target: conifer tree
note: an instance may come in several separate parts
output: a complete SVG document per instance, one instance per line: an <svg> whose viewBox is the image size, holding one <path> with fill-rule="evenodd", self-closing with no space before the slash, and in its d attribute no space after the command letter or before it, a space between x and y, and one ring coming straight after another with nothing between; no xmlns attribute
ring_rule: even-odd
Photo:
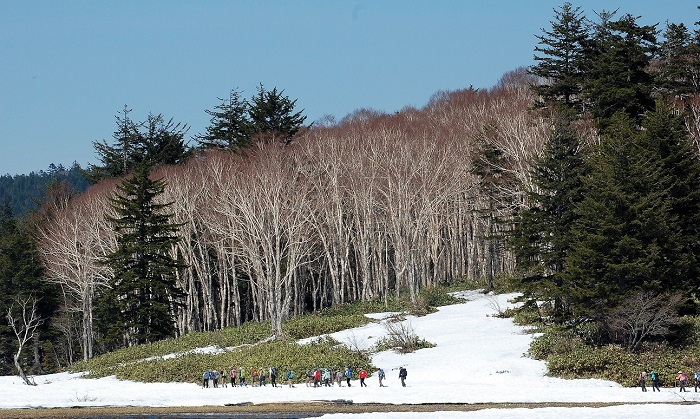
<svg viewBox="0 0 700 419"><path fill-rule="evenodd" d="M570 315L568 305L569 295L574 291L563 278L563 273L566 268L566 259L571 250L573 240L571 228L577 218L576 207L583 198L583 179L589 173L583 147L572 124L574 115L570 112L557 115L554 128L545 146L542 156L534 161L531 177L535 189L529 193L529 206L518 213L510 243L516 258L519 281L525 300L549 303L553 320L561 323Z"/></svg>
<svg viewBox="0 0 700 419"><path fill-rule="evenodd" d="M652 93L654 86L654 77L648 70L657 48L656 25L638 25L637 18L628 14L616 21L612 20L614 13L602 12L598 15L601 20L595 27L592 36L586 41L584 67L585 76L583 91L589 110L598 123L600 129L605 130L610 124L612 116L620 110L637 122L645 112L654 108Z"/></svg>
<svg viewBox="0 0 700 419"><path fill-rule="evenodd" d="M645 129L640 130L630 117L620 112L613 117L599 150L593 158L592 173L586 180L585 196L577 211L578 217L574 225L575 244L568 258L564 278L577 293L571 297L575 316L590 316L600 318L635 292L648 291L655 293L678 291L689 295L697 291L698 213L700 209L698 196L700 189L700 166L692 152L681 117L674 116L669 106L662 106L644 118Z"/></svg>
<svg viewBox="0 0 700 419"><path fill-rule="evenodd" d="M215 148L236 151L250 146L251 141L252 129L251 123L248 116L248 103L240 98L240 93L236 90L230 90L229 99L218 99L222 102L214 108L216 110L205 110L205 112L211 116L210 124L206 129L206 133L197 136L196 139L199 142L200 148Z"/></svg>
<svg viewBox="0 0 700 419"><path fill-rule="evenodd" d="M271 91L266 90L261 83L257 89L257 94L253 96L249 102L249 114L253 135L261 136L265 141L274 142L279 141L288 145L292 138L301 128L306 118L303 114L303 110L295 112L295 108L297 100L292 100L287 96L284 95L284 90L278 91L276 87Z"/></svg>
<svg viewBox="0 0 700 419"><path fill-rule="evenodd" d="M105 140L92 142L101 165L90 164L85 172L86 178L94 183L105 178L112 178L124 176L142 164L153 166L164 164L177 164L185 161L189 156L189 150L184 140L188 127L180 123L174 123L172 119L166 122L162 115L149 114L146 121L138 123L129 118L130 109L125 106L121 115L116 116L118 129L113 133L114 144L110 145Z"/></svg>
<svg viewBox="0 0 700 419"><path fill-rule="evenodd" d="M568 1L559 10L555 10L554 21L551 22L552 30L542 29L543 35L535 35L539 41L534 58L537 64L530 68L530 73L543 79L543 83L533 86L533 90L541 97L541 101L536 104L540 106L547 106L553 102L562 104L566 107L581 110L581 88L583 81L583 74L582 69L584 54L583 46L588 36L585 24L585 18L579 7L573 7Z"/></svg>
<svg viewBox="0 0 700 419"><path fill-rule="evenodd" d="M100 298L98 305L99 326L103 334L103 343L110 348L152 342L175 335L174 321L183 294L176 284L176 270L182 267L182 262L171 255L171 250L178 241L178 225L170 222L171 215L167 213L170 203L158 203L158 197L164 192L165 184L163 180L151 180L148 166L142 164L134 174L120 183L112 203L118 217L108 217L117 235L117 250L108 256L106 262L113 272L113 277L109 283L108 289Z"/></svg>

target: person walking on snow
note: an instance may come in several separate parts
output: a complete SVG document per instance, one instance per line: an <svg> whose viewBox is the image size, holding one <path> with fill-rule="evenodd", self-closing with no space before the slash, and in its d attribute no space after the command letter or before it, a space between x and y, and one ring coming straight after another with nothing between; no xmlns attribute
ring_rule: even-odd
<svg viewBox="0 0 700 419"><path fill-rule="evenodd" d="M681 371L683 370L679 371L677 376L676 379L678 381L680 389L679 391L682 392L686 392L686 386L688 378L687 374L683 371Z"/></svg>
<svg viewBox="0 0 700 419"><path fill-rule="evenodd" d="M342 387L342 377L343 375L340 369L336 372L335 378L337 383L339 387Z"/></svg>
<svg viewBox="0 0 700 419"><path fill-rule="evenodd" d="M349 387L351 387L351 385L350 381L352 377L352 371L351 367L347 367L345 373L346 380L348 388Z"/></svg>
<svg viewBox="0 0 700 419"><path fill-rule="evenodd" d="M385 374L383 369L381 368L379 368L378 372L379 386L382 387L386 387L383 385L383 381L385 378Z"/></svg>
<svg viewBox="0 0 700 419"><path fill-rule="evenodd" d="M645 385L646 381L647 375L645 371L641 371L638 376L638 382L643 392L646 392L647 390Z"/></svg>
<svg viewBox="0 0 700 419"><path fill-rule="evenodd" d="M208 388L209 386L210 373L207 369L203 374L203 388Z"/></svg>
<svg viewBox="0 0 700 419"><path fill-rule="evenodd" d="M405 380L407 376L407 372L406 368L402 366L399 371L399 377L401 381L402 386L404 387L406 386L405 381Z"/></svg>
<svg viewBox="0 0 700 419"><path fill-rule="evenodd" d="M700 370L698 370L695 374L695 392L697 392L698 388L700 385Z"/></svg>
<svg viewBox="0 0 700 419"><path fill-rule="evenodd" d="M660 393L659 382L659 380L658 373L652 370L650 376L652 383L652 387L653 391L657 391L657 389Z"/></svg>
<svg viewBox="0 0 700 419"><path fill-rule="evenodd" d="M230 377L231 387L235 387L236 385L237 370L233 367L231 367L230 372Z"/></svg>
<svg viewBox="0 0 700 419"><path fill-rule="evenodd" d="M359 372L360 383L361 387L365 387L367 386L365 382L365 380L367 376L367 372L363 367Z"/></svg>

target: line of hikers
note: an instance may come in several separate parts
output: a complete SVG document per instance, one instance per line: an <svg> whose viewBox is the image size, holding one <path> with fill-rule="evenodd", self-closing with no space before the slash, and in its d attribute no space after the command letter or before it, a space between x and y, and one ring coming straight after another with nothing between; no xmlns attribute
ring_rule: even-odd
<svg viewBox="0 0 700 419"><path fill-rule="evenodd" d="M203 388L227 387L229 382L232 387L248 387L247 377L250 377L250 383L252 387L259 386L266 386L268 376L272 386L277 387L278 372L275 367L263 368L251 368L250 370L232 367L227 370L223 369L219 372L215 369L204 371L202 378L202 384ZM307 370L304 377L304 382L307 387L330 387L336 384L342 388L342 382L346 381L347 386L351 388L351 380L354 374L352 367L347 367L343 370L339 369L334 370L327 368ZM290 369L284 375L284 379L289 387L294 387L294 382L297 378L295 372ZM361 387L367 387L365 380L369 373L362 367L357 373ZM384 370L380 367L377 372L380 387L385 387L384 382L386 378ZM399 370L399 376L402 386L406 386L405 381L407 374L406 368L402 366Z"/></svg>
<svg viewBox="0 0 700 419"><path fill-rule="evenodd" d="M687 392L686 386L688 385L689 378L687 373L680 369L675 377L674 388L677 384L680 392ZM659 385L659 374L655 371L652 370L648 377L651 379L653 391L661 391ZM647 377L646 371L641 371L638 376L638 383L644 393L647 391L646 385ZM700 369L694 374L695 382L695 392L697 392L700 387Z"/></svg>

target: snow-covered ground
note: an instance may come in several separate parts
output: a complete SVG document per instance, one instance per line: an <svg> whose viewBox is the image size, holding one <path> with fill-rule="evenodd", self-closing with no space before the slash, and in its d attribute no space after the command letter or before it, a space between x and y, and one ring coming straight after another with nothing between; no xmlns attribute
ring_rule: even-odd
<svg viewBox="0 0 700 419"><path fill-rule="evenodd" d="M601 380L568 380L546 377L546 363L524 357L532 337L509 319L501 319L493 316L498 309L505 309L512 295L487 296L474 292L465 292L466 303L439 308L438 312L422 317L408 317L407 321L419 336L438 346L403 355L388 351L373 356L373 364L384 369L387 375L386 387L380 389L376 375L367 379L369 387L362 388L355 382L352 387L308 388L302 384L295 387L230 388L204 389L197 384L175 383L148 384L117 380L113 377L98 379L82 379L79 375L64 373L35 377L37 386L25 386L18 377L0 377L0 409L87 406L198 406L243 403L295 402L344 399L359 403L415 404L426 403L620 402L626 405L600 408L562 408L508 409L507 416L525 418L576 417L580 419L636 416L641 414L667 418L677 418L700 414L700 405L673 405L668 403L681 401L700 402L700 393L691 392L679 393L677 389L663 388L661 392L641 392L639 388L624 388L615 383ZM373 323L365 326L332 334L339 341L358 346L370 346L387 332L382 323ZM393 418L444 417L493 418L506 416L503 410L488 409L474 412L399 413L383 414ZM408 369L407 387L401 387L397 369L403 365ZM348 416L338 414L323 416L331 418ZM378 314L372 317L382 319L386 315ZM354 414L353 419L364 416Z"/></svg>

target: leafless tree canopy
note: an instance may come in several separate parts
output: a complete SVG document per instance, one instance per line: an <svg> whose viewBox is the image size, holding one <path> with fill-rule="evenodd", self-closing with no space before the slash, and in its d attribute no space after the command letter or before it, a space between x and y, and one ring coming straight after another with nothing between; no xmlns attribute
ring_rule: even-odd
<svg viewBox="0 0 700 419"><path fill-rule="evenodd" d="M20 376L27 385L37 385L27 377L20 363L20 358L25 345L32 339L37 329L43 322L37 311L37 300L31 297L27 297L22 299L16 299L14 303L8 309L6 316L7 321L16 336L18 344L18 348L13 357L15 366Z"/></svg>
<svg viewBox="0 0 700 419"><path fill-rule="evenodd" d="M424 109L408 108L392 116L363 110L337 124L311 129L297 137L290 146L266 145L246 156L214 151L198 155L182 166L163 168L153 176L163 177L168 185L162 200L175 203L172 208L184 239L172 251L183 257L188 266L179 273L179 285L187 294L186 304L178 314L178 333L228 327L250 319L270 321L274 336L282 335L281 320L287 316L338 303L384 297L405 292L414 299L421 287L512 270L513 260L502 246L487 245L482 238L493 228L482 214L490 204L479 190L472 168L476 140L488 126L489 140L507 156L503 170L518 181L500 190L499 216L508 218L513 208L523 204L524 191L530 189L529 162L542 148L548 129L544 121L530 111L532 99L526 81L514 73L493 90L466 90L436 95ZM84 357L92 357L92 301L110 273L98 261L115 246L114 234L104 224L105 202L114 185L98 184L54 216L41 233L41 250L49 273L47 279L63 285L67 308L82 312Z"/></svg>

